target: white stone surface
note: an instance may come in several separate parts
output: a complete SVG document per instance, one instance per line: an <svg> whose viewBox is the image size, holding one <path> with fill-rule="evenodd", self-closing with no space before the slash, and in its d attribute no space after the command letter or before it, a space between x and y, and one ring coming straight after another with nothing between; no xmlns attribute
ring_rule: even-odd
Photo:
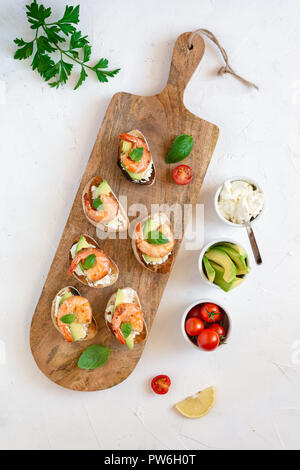
<svg viewBox="0 0 300 470"><path fill-rule="evenodd" d="M281 449L300 448L300 305L298 264L300 251L299 185L300 167L300 64L299 57L300 21L299 1L270 0L245 2L238 0L136 0L103 2L88 0L81 2L81 29L89 33L93 47L93 58L108 57L112 66L121 66L122 72L108 84L100 85L92 78L76 93L68 84L62 91L51 90L26 63L13 60L15 36L29 38L23 0L3 0L0 7L0 80L1 230L0 389L0 449L51 449ZM144 95L155 94L162 89L167 79L173 43L179 34L198 27L212 29L227 50L234 69L260 85L260 91L249 90L230 76L219 78L214 73L222 63L215 49L208 43L204 59L186 90L185 103L190 111L220 126L220 138L199 198L205 205L205 238L206 242L219 237L233 237L247 246L246 232L222 225L213 210L213 194L222 181L237 174L244 174L258 181L266 192L267 210L255 228L264 259L263 267L255 267L246 284L227 296L204 284L197 271L198 251L181 250L161 304L142 359L128 380L111 390L88 394L66 391L51 383L37 369L29 349L29 331L32 315L107 106L113 94L121 90ZM226 303L232 316L233 332L228 346L217 353L205 354L188 347L181 336L180 319L186 305L205 296ZM216 408L202 420L186 421L171 408L175 402L211 384L217 385L218 397ZM163 397L153 396L148 383L156 373L167 373L174 381L169 394ZM60 15L65 1L44 0Z"/></svg>

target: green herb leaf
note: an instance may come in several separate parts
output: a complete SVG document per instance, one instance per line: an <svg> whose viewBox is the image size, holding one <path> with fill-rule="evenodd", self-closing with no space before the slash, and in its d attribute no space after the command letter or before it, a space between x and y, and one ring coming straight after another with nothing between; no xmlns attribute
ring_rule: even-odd
<svg viewBox="0 0 300 470"><path fill-rule="evenodd" d="M63 84L67 82L69 76L70 76L73 66L74 65L69 63L62 61L64 60L60 60L59 65L60 63L60 78L59 76L60 83L64 83Z"/></svg>
<svg viewBox="0 0 300 470"><path fill-rule="evenodd" d="M83 48L85 45L89 44L89 41L87 40L87 36L82 36L82 35L81 31L75 31L72 35L70 41L70 47L72 50L75 49Z"/></svg>
<svg viewBox="0 0 300 470"><path fill-rule="evenodd" d="M19 40L16 39L15 42L17 41L20 43L17 45L20 45L22 41L25 45L16 51L14 57L15 59L20 60L25 59L31 56L33 52L33 42L26 43L22 40Z"/></svg>
<svg viewBox="0 0 300 470"><path fill-rule="evenodd" d="M90 59L92 48L90 45L85 45L83 49L84 56L83 61L84 63L90 60Z"/></svg>
<svg viewBox="0 0 300 470"><path fill-rule="evenodd" d="M32 41L27 42L20 38L16 38L14 41L18 48L14 56L17 60L26 59L32 55L36 45L36 50L31 65L33 70L37 70L43 79L53 88L58 88L67 82L71 74L73 68L73 64L66 61L66 57L74 61L81 66L80 76L74 89L76 90L81 86L88 76L87 68L96 73L97 77L100 82L108 82L108 79L113 77L118 73L120 69L108 70L108 60L104 58L100 59L94 67L86 63L90 60L92 49L89 43L87 35L83 35L81 31L77 31L76 26L79 22L79 5L74 7L66 5L63 17L57 21L46 22L51 15L51 9L38 4L36 0L26 7L26 13L31 29L36 30L35 36ZM62 45L70 35L70 44L63 49ZM47 53L60 55L56 59L51 57ZM50 82L50 78L55 80Z"/></svg>
<svg viewBox="0 0 300 470"><path fill-rule="evenodd" d="M51 66L44 72L43 76L45 80L46 81L47 81L54 77L58 74L59 74L60 67L60 63L59 62ZM50 85L52 85L51 83Z"/></svg>
<svg viewBox="0 0 300 470"><path fill-rule="evenodd" d="M31 27L32 29L36 29L44 24L45 20L51 15L51 8L46 8L42 5L39 6L36 2L35 0L32 4L26 6L27 11L26 13L28 20L32 25Z"/></svg>
<svg viewBox="0 0 300 470"><path fill-rule="evenodd" d="M63 18L57 22L60 24L67 23L79 24L79 11L80 7L78 4L76 7L68 6L66 6Z"/></svg>
<svg viewBox="0 0 300 470"><path fill-rule="evenodd" d="M74 322L76 318L75 314L68 314L60 318L60 321L65 324L70 324Z"/></svg>
<svg viewBox="0 0 300 470"><path fill-rule="evenodd" d="M76 50L70 50L69 52L73 57L75 59L79 59L79 52Z"/></svg>
<svg viewBox="0 0 300 470"><path fill-rule="evenodd" d="M95 70L101 68L101 69L106 68L108 67L108 63L109 63L107 59L101 58L98 62L93 68Z"/></svg>
<svg viewBox="0 0 300 470"><path fill-rule="evenodd" d="M121 325L121 331L125 339L127 339L131 333L132 331L132 327L131 323L127 322Z"/></svg>
<svg viewBox="0 0 300 470"><path fill-rule="evenodd" d="M50 52L55 52L56 49L53 47L46 36L41 36L37 38L37 48L40 53Z"/></svg>
<svg viewBox="0 0 300 470"><path fill-rule="evenodd" d="M168 154L166 158L166 163L176 163L186 158L190 153L193 147L194 142L193 137L184 134L179 136L174 140L174 141L171 149Z"/></svg>
<svg viewBox="0 0 300 470"><path fill-rule="evenodd" d="M97 198L93 200L93 207L97 210L103 210L104 208L104 206L102 201L99 196L98 198L97 196Z"/></svg>
<svg viewBox="0 0 300 470"><path fill-rule="evenodd" d="M88 256L82 264L84 269L87 270L92 268L95 264L96 258L94 254L92 254Z"/></svg>
<svg viewBox="0 0 300 470"><path fill-rule="evenodd" d="M142 159L143 155L144 149L143 147L139 147L134 149L129 152L129 156L133 161L138 162Z"/></svg>
<svg viewBox="0 0 300 470"><path fill-rule="evenodd" d="M148 234L148 236L147 241L152 244L157 245L165 244L169 243L169 240L162 232L158 231L150 231Z"/></svg>
<svg viewBox="0 0 300 470"><path fill-rule="evenodd" d="M64 38L58 34L60 32L60 28L56 27L58 26L53 26L51 27L45 27L45 31L50 41L56 45L59 43L61 43L65 42L65 38Z"/></svg>
<svg viewBox="0 0 300 470"><path fill-rule="evenodd" d="M96 257L95 254L90 254L82 263L82 267L86 270L90 269L94 266L96 261Z"/></svg>
<svg viewBox="0 0 300 470"><path fill-rule="evenodd" d="M59 24L59 25L60 28L67 37L69 34L73 34L76 30L77 29L73 26L69 24Z"/></svg>
<svg viewBox="0 0 300 470"><path fill-rule="evenodd" d="M96 70L96 74L100 82L108 82L108 78L106 77L111 77L111 78L115 76L120 70L121 69L115 69L117 70L109 71L104 71Z"/></svg>
<svg viewBox="0 0 300 470"><path fill-rule="evenodd" d="M27 44L22 38L18 39L20 38L16 38L14 41L14 43L21 47L21 46L25 46L23 45Z"/></svg>
<svg viewBox="0 0 300 470"><path fill-rule="evenodd" d="M39 52L35 52L37 53L35 54L31 65L33 70L37 69L39 73L42 77L45 77L45 75L54 65L54 63L50 56L46 54L40 54Z"/></svg>
<svg viewBox="0 0 300 470"><path fill-rule="evenodd" d="M84 67L82 67L79 80L78 81L75 87L74 86L74 90L77 90L83 83L88 76L88 74L86 72ZM101 202L102 204L102 201Z"/></svg>
<svg viewBox="0 0 300 470"><path fill-rule="evenodd" d="M105 365L109 358L111 352L109 348L105 346L95 344L88 347L82 354L79 359L78 364L78 368L85 370L93 370L101 367Z"/></svg>

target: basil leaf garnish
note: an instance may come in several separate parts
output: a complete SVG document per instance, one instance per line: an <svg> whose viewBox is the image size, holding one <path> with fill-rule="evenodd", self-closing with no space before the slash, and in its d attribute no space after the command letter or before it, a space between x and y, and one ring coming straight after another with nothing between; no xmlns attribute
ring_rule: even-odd
<svg viewBox="0 0 300 470"><path fill-rule="evenodd" d="M79 359L78 364L78 368L86 370L92 370L96 369L105 365L109 358L111 352L109 348L105 346L95 344L88 347L82 354Z"/></svg>
<svg viewBox="0 0 300 470"><path fill-rule="evenodd" d="M169 243L169 240L162 232L158 231L150 231L148 234L148 236L147 241L151 244L160 245Z"/></svg>
<svg viewBox="0 0 300 470"><path fill-rule="evenodd" d="M101 201L100 197L96 197L98 198L94 199L92 203L94 208L97 210L103 210L104 208L104 206L102 200Z"/></svg>
<svg viewBox="0 0 300 470"><path fill-rule="evenodd" d="M186 158L190 153L193 147L194 141L192 136L187 135L183 134L183 135L178 136L174 141L171 149L168 154L166 158L166 163L176 163Z"/></svg>
<svg viewBox="0 0 300 470"><path fill-rule="evenodd" d="M130 335L132 331L132 327L131 323L127 322L128 323L123 323L121 326L121 331L125 339L127 339L129 335Z"/></svg>
<svg viewBox="0 0 300 470"><path fill-rule="evenodd" d="M140 161L143 155L144 149L143 147L139 147L134 149L129 152L129 156L133 161L138 162Z"/></svg>
<svg viewBox="0 0 300 470"><path fill-rule="evenodd" d="M85 270L91 269L95 264L96 258L95 254L92 254L88 256L82 264L82 265Z"/></svg>
<svg viewBox="0 0 300 470"><path fill-rule="evenodd" d="M60 321L65 324L70 324L74 322L76 318L75 314L68 314L60 318Z"/></svg>

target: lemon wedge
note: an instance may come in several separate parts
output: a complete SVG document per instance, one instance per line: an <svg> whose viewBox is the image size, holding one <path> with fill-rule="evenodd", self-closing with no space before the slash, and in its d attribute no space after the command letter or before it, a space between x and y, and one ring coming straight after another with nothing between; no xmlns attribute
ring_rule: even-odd
<svg viewBox="0 0 300 470"><path fill-rule="evenodd" d="M183 416L190 418L200 418L204 416L212 409L216 402L216 386L212 386L191 396L176 404L175 407Z"/></svg>

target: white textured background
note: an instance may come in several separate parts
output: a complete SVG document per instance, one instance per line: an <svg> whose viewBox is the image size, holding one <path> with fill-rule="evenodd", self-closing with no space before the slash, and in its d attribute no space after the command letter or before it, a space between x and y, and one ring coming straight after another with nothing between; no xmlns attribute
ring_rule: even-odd
<svg viewBox="0 0 300 470"><path fill-rule="evenodd" d="M93 58L108 57L112 66L121 66L122 72L108 84L100 85L92 77L77 93L68 85L61 91L52 90L29 67L28 63L13 60L15 36L29 38L23 0L2 0L0 7L0 58L1 252L1 271L0 345L5 346L6 358L0 355L0 448L53 449L203 449L211 448L276 449L300 448L300 300L299 287L300 221L299 216L300 176L300 62L299 58L300 12L298 0L271 0L244 2L240 0L144 0L82 1L80 28L89 34L93 45ZM247 238L243 230L229 228L218 220L213 209L213 193L224 179L239 174L251 176L263 186L267 199L267 210L255 228L265 264L255 268L245 285L227 295L203 284L197 270L198 252L181 250L160 307L143 356L137 368L126 382L109 391L87 394L66 391L48 381L38 370L30 354L29 331L32 315L107 106L113 94L121 90L144 95L156 94L166 85L173 42L180 33L203 26L213 31L227 50L234 68L261 86L260 91L249 90L230 76L219 78L214 73L221 63L215 49L208 43L204 59L186 91L185 104L192 112L220 126L220 138L201 193L200 201L205 203L205 237L208 242L217 237L233 237L247 246ZM207 296L226 303L234 321L230 343L221 351L211 354L199 353L185 343L180 332L180 316L189 303ZM216 408L203 420L187 421L171 408L175 402L211 384L217 385L218 397ZM168 373L174 384L166 397L153 396L148 381L157 373ZM44 0L60 15L64 8L64 0Z"/></svg>

